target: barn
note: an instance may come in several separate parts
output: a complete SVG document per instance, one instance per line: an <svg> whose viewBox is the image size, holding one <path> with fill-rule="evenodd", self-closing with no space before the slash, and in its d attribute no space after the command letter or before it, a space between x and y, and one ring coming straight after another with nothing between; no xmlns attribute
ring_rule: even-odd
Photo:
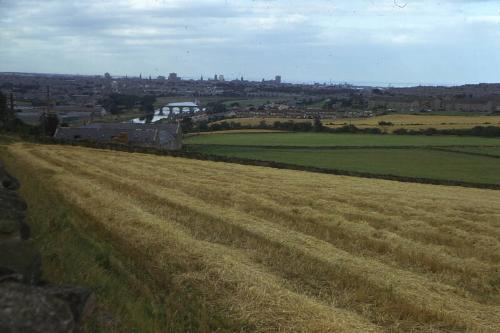
<svg viewBox="0 0 500 333"><path fill-rule="evenodd" d="M94 123L78 127L59 127L53 136L57 139L67 141L82 141L118 143L145 146L173 150L178 150L182 148L182 132L179 124L145 124L123 123Z"/></svg>

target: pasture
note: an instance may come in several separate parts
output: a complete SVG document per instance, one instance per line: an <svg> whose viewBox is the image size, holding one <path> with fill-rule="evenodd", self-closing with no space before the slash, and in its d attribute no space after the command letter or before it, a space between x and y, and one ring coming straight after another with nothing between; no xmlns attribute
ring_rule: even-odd
<svg viewBox="0 0 500 333"><path fill-rule="evenodd" d="M384 178L396 176L442 181L463 182L474 184L487 184L500 185L500 159L496 158L500 153L500 138L463 137L455 136L417 136L319 133L242 133L232 134L228 133L188 137L185 141L188 151L207 154L283 163L294 166L301 166L318 168L340 172L348 172L365 173L370 176Z"/></svg>
<svg viewBox="0 0 500 333"><path fill-rule="evenodd" d="M253 160L272 161L293 165L335 170L342 170L377 175L388 175L436 180L445 180L475 183L500 185L500 159L485 156L467 155L455 152L424 149L385 149L381 148L341 149L288 149L263 147L197 146L191 146L189 151L249 159Z"/></svg>
<svg viewBox="0 0 500 333"><path fill-rule="evenodd" d="M451 148L451 150L459 152L475 154L477 154L500 157L500 146L496 146L498 147L455 147Z"/></svg>
<svg viewBox="0 0 500 333"><path fill-rule="evenodd" d="M294 133L270 133L248 134L243 133L239 134L217 134L198 136L192 136L183 141L187 144L222 145L265 146L292 146L315 147L356 146L359 147L376 146L380 147L389 146L465 146L500 146L500 138L465 137L455 136L392 135L349 134L316 133L308 132L298 132Z"/></svg>
<svg viewBox="0 0 500 333"><path fill-rule="evenodd" d="M93 242L111 248L117 256L130 260L124 268L111 257L105 264L108 280L117 272L130 275L133 287L128 292L99 290L99 299L107 301L126 322L159 331L350 332L498 332L500 328L500 191L415 184L276 169L66 146L55 146L16 143L8 146L4 157L8 166L20 179L61 198L56 205L46 206L47 211L63 203L69 207L64 216L77 212L83 219L68 219L68 223L83 235L95 230ZM52 254L45 258L51 268L75 259ZM60 225L38 219L42 223L49 223L52 237L65 231ZM32 211L38 211L37 198L25 192ZM143 291L144 303L138 302L134 296L136 289ZM87 271L75 275L74 281L90 278ZM62 242L67 247L79 247L80 242Z"/></svg>

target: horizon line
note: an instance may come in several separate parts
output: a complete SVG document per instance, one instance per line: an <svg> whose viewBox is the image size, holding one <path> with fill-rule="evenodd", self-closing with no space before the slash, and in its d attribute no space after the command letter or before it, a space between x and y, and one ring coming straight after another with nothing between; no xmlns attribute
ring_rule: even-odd
<svg viewBox="0 0 500 333"><path fill-rule="evenodd" d="M492 84L500 84L500 82L478 82L474 83L470 82L451 83L409 82L365 81L334 80L330 80L321 82L317 80L298 80L282 81L282 84L313 85L317 84L324 85L350 85L356 87L389 88L405 88L428 87L457 87L469 85ZM71 73L49 72L32 72L10 71L0 71L0 75L8 74L35 75L46 75L69 76L103 77L105 74L91 74ZM112 78L139 78L139 75L130 75L126 74L112 75L110 74ZM188 75L184 76L179 76L179 79L186 80L200 81L200 78L196 78L192 75ZM244 81L260 83L262 79L248 78ZM200 77L203 76L205 81L213 81L213 77L209 75L207 76L200 74ZM149 75L153 79L157 79L158 76L163 76L167 79L168 75L158 75L154 77L148 74L142 79L148 79ZM231 79L226 79L225 82L237 81L241 80L238 78ZM274 79L272 78L267 80L270 81Z"/></svg>

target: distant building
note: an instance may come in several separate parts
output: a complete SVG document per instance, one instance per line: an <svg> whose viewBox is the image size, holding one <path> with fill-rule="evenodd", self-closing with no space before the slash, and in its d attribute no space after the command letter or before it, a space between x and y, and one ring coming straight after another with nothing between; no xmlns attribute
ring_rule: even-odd
<svg viewBox="0 0 500 333"><path fill-rule="evenodd" d="M225 75L219 74L218 77L218 81L225 81L224 76Z"/></svg>
<svg viewBox="0 0 500 333"><path fill-rule="evenodd" d="M67 141L84 141L127 144L174 150L182 149L182 134L180 124L147 124L121 123L94 123L85 126L77 127L59 127L53 136L57 139Z"/></svg>
<svg viewBox="0 0 500 333"><path fill-rule="evenodd" d="M169 73L168 78L169 81L176 81L180 79L177 75L177 73Z"/></svg>
<svg viewBox="0 0 500 333"><path fill-rule="evenodd" d="M276 75L275 78L275 83L277 84L281 84L281 77L280 75Z"/></svg>

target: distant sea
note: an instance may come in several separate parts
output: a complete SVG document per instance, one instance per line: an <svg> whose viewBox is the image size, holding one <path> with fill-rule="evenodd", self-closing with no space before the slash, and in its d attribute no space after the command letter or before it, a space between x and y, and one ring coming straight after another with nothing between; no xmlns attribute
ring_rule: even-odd
<svg viewBox="0 0 500 333"><path fill-rule="evenodd" d="M461 85L466 83L436 83L414 82L391 82L369 81L327 81L323 82L319 81L297 81L292 80L287 82L298 84L316 84L314 83L323 84L346 84L354 86L360 86L377 87L384 88L391 87L402 88L406 87L427 86L444 86L448 87Z"/></svg>

